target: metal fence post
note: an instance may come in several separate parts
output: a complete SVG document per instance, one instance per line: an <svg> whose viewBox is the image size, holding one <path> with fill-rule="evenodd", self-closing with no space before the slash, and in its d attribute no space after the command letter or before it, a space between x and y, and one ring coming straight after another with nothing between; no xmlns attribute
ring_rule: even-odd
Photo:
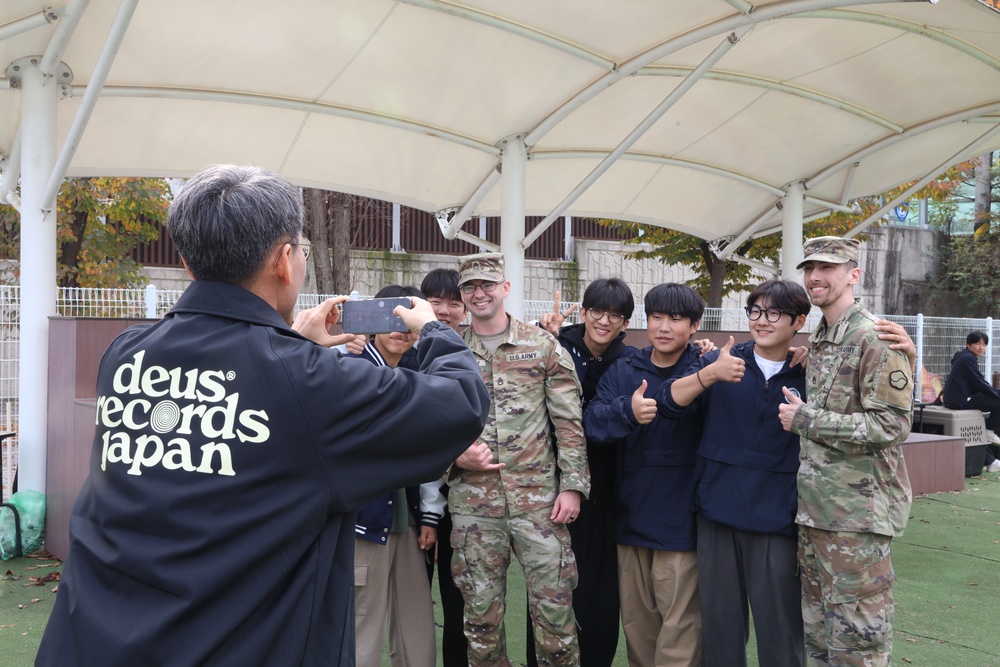
<svg viewBox="0 0 1000 667"><path fill-rule="evenodd" d="M157 289L155 285L150 284L145 287L145 296L146 318L149 319L157 319Z"/></svg>
<svg viewBox="0 0 1000 667"><path fill-rule="evenodd" d="M918 313L917 317L916 332L916 345L917 357L915 369L915 377L914 379L917 402L922 402L923 394L922 382L923 376L924 321L924 317L922 313Z"/></svg>
<svg viewBox="0 0 1000 667"><path fill-rule="evenodd" d="M993 320L991 316L986 318L985 330L989 336L989 341L987 344L987 350L985 355L985 369L984 376L987 382L992 384L992 365L993 343Z"/></svg>

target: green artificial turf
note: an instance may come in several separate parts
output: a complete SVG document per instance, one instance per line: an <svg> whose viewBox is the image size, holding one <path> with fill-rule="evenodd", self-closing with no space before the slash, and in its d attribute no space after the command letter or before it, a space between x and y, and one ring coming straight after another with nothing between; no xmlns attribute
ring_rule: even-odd
<svg viewBox="0 0 1000 667"><path fill-rule="evenodd" d="M0 561L0 663L6 667L25 667L33 665L44 628L54 603L62 563L44 552L39 552L28 557Z"/></svg>
<svg viewBox="0 0 1000 667"><path fill-rule="evenodd" d="M1000 667L1000 477L996 472L966 479L966 491L920 497L915 500L905 535L892 543L893 562L899 580L894 590L896 602L894 665L915 665L925 667ZM57 581L46 581L39 585L30 578L50 577L59 572L58 562L44 558L44 556L0 561L0 663L7 667L30 667L38 647L43 629L54 600ZM508 574L507 634L508 652L516 665L524 665L526 597L519 565L513 563ZM627 665L623 637L614 665L620 667ZM441 609L435 593L435 614L440 638ZM758 666L752 639L749 649L750 666Z"/></svg>

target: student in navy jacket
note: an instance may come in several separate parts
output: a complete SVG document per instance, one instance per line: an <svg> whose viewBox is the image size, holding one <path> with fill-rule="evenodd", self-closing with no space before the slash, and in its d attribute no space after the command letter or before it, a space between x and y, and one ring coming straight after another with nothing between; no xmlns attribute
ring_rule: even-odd
<svg viewBox="0 0 1000 667"><path fill-rule="evenodd" d="M801 592L797 567L796 476L799 464L799 436L785 431L778 417L778 406L784 402L784 386L805 397L805 373L802 364L793 364L789 350L794 336L804 325L811 305L803 286L792 281L768 280L757 287L746 300L752 341L733 346L733 337L721 350L708 354L688 368L685 377L673 377L664 387L662 413L683 420L695 417L704 425L698 452L698 484L695 496L698 568L703 624L703 667L725 667L747 664L746 648L752 611L757 642L758 663L772 667L800 667L805 664Z"/></svg>
<svg viewBox="0 0 1000 667"><path fill-rule="evenodd" d="M647 336L652 345L633 355L621 357L602 375L596 395L584 414L584 427L589 441L616 446L617 544L622 617L630 666L643 667L665 664L698 666L700 659L700 618L693 505L696 453L702 426L697 418L671 419L658 415L658 397L665 382L698 360L701 351L689 342L698 327L705 306L701 297L686 285L664 284L654 287L645 297Z"/></svg>
<svg viewBox="0 0 1000 667"><path fill-rule="evenodd" d="M71 666L353 665L355 658L353 601L355 508L386 491L437 478L482 430L490 402L475 359L454 331L437 322L428 303L415 298L412 309L396 308L412 332L420 331L420 372L376 368L326 348L344 340L327 332L337 320L337 298L302 313L289 326L306 269L307 242L302 236L302 193L278 176L254 167L214 166L190 179L169 207L170 234L194 280L167 317L149 326L128 329L112 343L101 362L97 390L97 426L89 475L71 516L69 554L36 665Z"/></svg>

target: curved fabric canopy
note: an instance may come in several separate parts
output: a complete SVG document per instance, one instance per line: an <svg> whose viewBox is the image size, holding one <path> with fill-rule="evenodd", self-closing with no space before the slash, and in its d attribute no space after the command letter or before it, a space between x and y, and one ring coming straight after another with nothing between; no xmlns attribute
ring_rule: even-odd
<svg viewBox="0 0 1000 667"><path fill-rule="evenodd" d="M546 216L539 228L564 215L599 216L661 225L718 242L724 253L754 234L784 231L783 273L791 273L801 252L801 222L904 182L932 176L954 163L1000 146L1000 14L997 0L884 1L832 0L460 0L242 0L238 2L99 0L6 0L0 4L0 197L21 211L20 479L23 486L44 491L48 316L55 314L55 198L64 175L187 176L214 162L253 163L278 172L297 184L376 197L437 213L445 235L467 237L463 225L471 216L499 214L508 275L515 287L507 306L518 315L523 297L523 250L534 238L524 230L524 214Z"/></svg>
<svg viewBox="0 0 1000 667"><path fill-rule="evenodd" d="M430 211L467 208L465 214L499 215L502 187L496 172L504 138L521 134L529 147L523 201L527 214L546 215L565 205L565 214L619 218L666 226L710 240L739 234L773 208L790 182L805 182L805 217L926 174L937 166L999 147L1000 139L975 140L1000 120L1000 13L977 0L867 3L807 0L750 3L739 0L558 1L475 0L453 3L434 0L243 0L238 3L138 2L132 16L118 19L127 28L66 174L186 176L214 162L249 162L269 168L300 184L372 196ZM60 7L36 0L6 0L0 10L0 61L7 67L22 57L43 55L60 27L69 32L62 58L72 79L56 109L60 147L71 127L119 12L118 1L71 2ZM0 90L0 152L10 155L22 112L17 89ZM625 153L578 196L566 199L616 148ZM677 99L627 147L621 143L672 93ZM695 72L721 46L724 52L702 72ZM60 24L78 19L74 30Z"/></svg>

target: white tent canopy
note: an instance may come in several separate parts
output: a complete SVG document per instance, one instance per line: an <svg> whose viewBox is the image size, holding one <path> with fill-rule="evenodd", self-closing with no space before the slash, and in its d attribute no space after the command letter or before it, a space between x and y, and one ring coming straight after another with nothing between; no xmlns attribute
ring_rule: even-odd
<svg viewBox="0 0 1000 667"><path fill-rule="evenodd" d="M852 199L938 172L950 164L1000 146L1000 19L995 0L888 1L604 0L399 0L244 0L238 3L57 0L6 0L0 7L0 58L7 76L0 80L0 199L17 204L22 216L22 286L28 291L22 312L21 483L44 490L45 382L44 377L48 315L54 314L55 222L52 202L63 175L189 176L211 162L253 163L270 169L301 185L366 195L436 212L446 235L467 234L461 226L472 216L501 215L501 249L507 254L515 313L520 309L525 214L599 216L661 225L717 242L785 229L784 273L801 255L801 220L850 205Z"/></svg>

